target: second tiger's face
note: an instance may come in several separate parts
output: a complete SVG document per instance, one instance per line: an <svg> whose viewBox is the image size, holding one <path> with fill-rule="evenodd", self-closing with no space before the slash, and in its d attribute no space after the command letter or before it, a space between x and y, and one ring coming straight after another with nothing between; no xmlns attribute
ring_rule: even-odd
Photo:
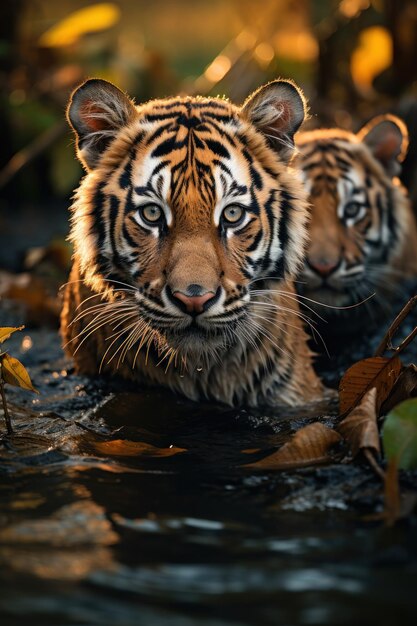
<svg viewBox="0 0 417 626"><path fill-rule="evenodd" d="M92 202L89 229L94 235L94 270L117 289L123 289L130 300L134 297L140 318L163 336L173 348L182 347L185 352L202 349L202 344L209 342L211 348L228 343L236 332L244 333L244 325L251 316L251 287L256 288L262 279L281 280L296 273L303 255L307 214L301 185L249 125L240 118L237 109L228 103L220 101L153 103L151 108L139 113L135 126L135 138L127 154L106 173L99 167L91 174L89 183Z"/></svg>
<svg viewBox="0 0 417 626"><path fill-rule="evenodd" d="M355 305L370 297L375 297L377 301L392 279L394 271L391 260L398 245L398 215L401 208L395 206L400 191L368 146L355 135L337 130L318 130L302 135L299 144L300 151L297 161L302 173L311 204L310 239L301 280L304 294L321 304L342 307Z"/></svg>

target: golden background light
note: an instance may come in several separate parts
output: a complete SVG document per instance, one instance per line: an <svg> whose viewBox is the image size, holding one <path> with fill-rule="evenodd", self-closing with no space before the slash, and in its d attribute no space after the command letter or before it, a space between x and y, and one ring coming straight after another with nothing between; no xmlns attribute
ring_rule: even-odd
<svg viewBox="0 0 417 626"><path fill-rule="evenodd" d="M391 36L387 29L379 26L375 26L366 29L360 34L358 46L354 51L351 57L350 68L353 81L358 88L366 91L371 89L374 78L391 65L393 58L393 46Z"/></svg>
<svg viewBox="0 0 417 626"><path fill-rule="evenodd" d="M114 3L99 3L76 11L72 13L45 32L39 39L39 45L43 47L59 47L73 44L82 36L87 33L108 29L118 22L121 13L119 7Z"/></svg>

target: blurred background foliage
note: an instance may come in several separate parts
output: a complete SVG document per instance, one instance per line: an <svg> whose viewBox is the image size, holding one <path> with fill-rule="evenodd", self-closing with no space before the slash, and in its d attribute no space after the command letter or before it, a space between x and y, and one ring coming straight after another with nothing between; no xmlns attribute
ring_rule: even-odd
<svg viewBox="0 0 417 626"><path fill-rule="evenodd" d="M70 253L62 242L68 230L68 208L72 191L83 172L74 156L73 141L64 118L65 107L71 90L86 77L100 77L112 81L133 96L137 102L178 93L224 95L239 103L257 86L277 76L293 78L303 87L310 101L311 113L310 126L336 125L355 130L375 114L389 110L400 114L410 126L412 144L402 177L413 197L417 197L416 169L417 147L417 0L206 0L123 0L101 3L77 0L6 0L0 3L0 117L2 132L0 148L0 267L13 272L30 269L51 256L66 268Z"/></svg>

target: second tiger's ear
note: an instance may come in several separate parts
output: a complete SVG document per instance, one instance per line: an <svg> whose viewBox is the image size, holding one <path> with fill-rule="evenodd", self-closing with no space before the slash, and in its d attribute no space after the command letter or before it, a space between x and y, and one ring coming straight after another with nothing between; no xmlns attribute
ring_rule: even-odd
<svg viewBox="0 0 417 626"><path fill-rule="evenodd" d="M285 80L276 80L260 88L248 97L242 108L250 122L265 136L272 147L277 151L284 162L288 162L294 154L294 135L306 117L307 109L306 101L302 92L293 82Z"/></svg>
<svg viewBox="0 0 417 626"><path fill-rule="evenodd" d="M408 149L408 134L407 127L401 119L393 115L386 115L376 116L357 133L358 138L368 146L374 156L383 166L387 173L391 176L395 176L399 174L401 170L401 163L405 157Z"/></svg>
<svg viewBox="0 0 417 626"><path fill-rule="evenodd" d="M96 165L100 156L120 128L128 124L136 114L136 109L131 99L111 83L100 79L90 79L77 88L71 95L67 111L67 120L75 132L77 140L77 154L82 163L89 169L93 169Z"/></svg>

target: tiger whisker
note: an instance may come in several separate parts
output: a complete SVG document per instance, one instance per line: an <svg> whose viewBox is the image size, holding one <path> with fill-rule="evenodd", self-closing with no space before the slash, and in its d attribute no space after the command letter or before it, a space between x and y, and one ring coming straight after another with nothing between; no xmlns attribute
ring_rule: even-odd
<svg viewBox="0 0 417 626"><path fill-rule="evenodd" d="M78 351L80 347L88 337L104 325L122 319L127 313L131 312L131 308L126 307L126 303L110 303L107 308L103 308L81 331L65 344L64 348L72 342L84 334L87 334L77 347L74 354Z"/></svg>
<svg viewBox="0 0 417 626"><path fill-rule="evenodd" d="M96 293L82 300L77 306L75 310L77 310L84 304L88 301L94 298L98 297L102 297L106 294L103 290L102 292ZM130 291L126 289L117 289L113 291L117 293L121 292L125 292L127 293ZM110 304L108 301L102 303L103 305Z"/></svg>
<svg viewBox="0 0 417 626"><path fill-rule="evenodd" d="M244 339L249 343L249 347L257 353L259 357L261 364L266 371L268 371L268 364L266 360L266 354L261 351L262 342L259 336L260 335L257 330L255 326L248 320L245 327L238 327L234 332L238 338L239 337L238 332L242 334ZM245 353L248 353L248 347L244 345L240 339L242 348ZM259 342L260 340L260 345L257 344L257 338Z"/></svg>
<svg viewBox="0 0 417 626"><path fill-rule="evenodd" d="M322 321L326 323L326 320L310 306L304 303L299 303L298 298L299 300L299 295L284 291L276 290L254 290L250 292L255 296L267 296L274 297L273 294L282 295L282 296L297 302L298 304L302 304L302 306L310 311L314 315Z"/></svg>
<svg viewBox="0 0 417 626"><path fill-rule="evenodd" d="M76 337L85 332L86 332L93 326L104 319L108 320L109 322L113 321L121 315L127 312L131 312L131 309L126 307L121 308L112 307L98 312L86 325Z"/></svg>
<svg viewBox="0 0 417 626"><path fill-rule="evenodd" d="M80 348L89 337L100 328L104 326L109 323L109 319L107 318L103 320L100 320L100 324L97 325L92 328L82 339L74 351L74 355L77 353ZM83 329L80 333L69 341L68 344L78 338L82 336L88 329ZM115 319L119 319L118 317L116 318L112 318Z"/></svg>
<svg viewBox="0 0 417 626"><path fill-rule="evenodd" d="M72 320L69 325L71 325L86 316L106 308L107 306L109 310L112 308L120 308L130 306L128 307L136 306L133 300L124 299L122 300L117 300L113 302L109 302L107 301L92 305L91 305L76 315ZM79 308L78 306L76 310Z"/></svg>
<svg viewBox="0 0 417 626"><path fill-rule="evenodd" d="M299 318L304 322L313 328L314 323L311 318L306 315L300 311L275 303L271 302L267 303L262 303L256 302L256 304L260 304L262 307L262 304L268 305L278 310L287 312Z"/></svg>
<svg viewBox="0 0 417 626"><path fill-rule="evenodd" d="M281 346L277 345L274 340L275 338L266 328L262 326L255 320L251 319L251 322L254 327L257 328L258 333L262 335L268 342L280 352L292 360L294 359L294 356L292 355L286 350ZM278 325L276 326L281 330Z"/></svg>
<svg viewBox="0 0 417 626"><path fill-rule="evenodd" d="M107 341L112 337L114 337L113 341L110 344L107 348L102 357L99 368L99 372L100 374L105 363L105 359L112 347L123 334L126 330L127 329L123 328L117 333L116 333L110 337L106 337L105 341ZM119 346L108 361L107 364L109 364L115 356L119 350L120 346Z"/></svg>

